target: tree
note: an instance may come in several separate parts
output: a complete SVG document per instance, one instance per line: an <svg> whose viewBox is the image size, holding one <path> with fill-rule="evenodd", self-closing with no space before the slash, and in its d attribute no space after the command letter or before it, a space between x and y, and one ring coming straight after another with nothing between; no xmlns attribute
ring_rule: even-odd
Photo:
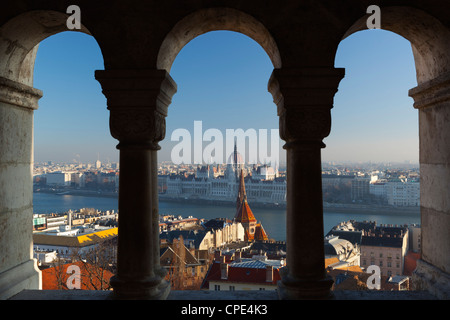
<svg viewBox="0 0 450 320"><path fill-rule="evenodd" d="M110 275L115 272L116 264L116 238L102 241L94 245L88 251L76 250L72 250L72 257L74 261L78 261L82 263L81 273L82 273L81 278L84 286L96 290L111 290L110 280Z"/></svg>

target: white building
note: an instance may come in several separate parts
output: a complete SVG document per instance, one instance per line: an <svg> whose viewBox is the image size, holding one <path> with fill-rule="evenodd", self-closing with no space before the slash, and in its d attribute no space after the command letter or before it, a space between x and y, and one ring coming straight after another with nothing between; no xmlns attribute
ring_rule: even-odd
<svg viewBox="0 0 450 320"><path fill-rule="evenodd" d="M252 171L252 179L255 180L273 180L276 178L277 174L277 170L272 167L267 165L263 165L263 166L254 167Z"/></svg>
<svg viewBox="0 0 450 320"><path fill-rule="evenodd" d="M164 197L192 199L200 199L226 201L230 201L235 202L239 187L239 176L235 174L236 168L229 164L226 169L224 175L216 177L210 167L202 167L198 169L195 175L186 176L181 174L175 175L169 175L165 177L166 181L159 181L160 184L166 186ZM276 177L276 171L272 167L262 166L261 169L254 169L251 176L245 177L246 190L248 200L253 203L275 203L286 204L286 179L281 177Z"/></svg>
<svg viewBox="0 0 450 320"><path fill-rule="evenodd" d="M420 183L414 179L410 181L406 179L394 179L396 180L384 181L383 180L371 181L369 189L371 194L377 195L386 199L389 205L398 206L420 206Z"/></svg>
<svg viewBox="0 0 450 320"><path fill-rule="evenodd" d="M46 176L47 185L62 186L68 186L70 185L72 180L72 175L76 172L59 171L57 172L46 173L45 178Z"/></svg>
<svg viewBox="0 0 450 320"><path fill-rule="evenodd" d="M411 182L407 181L408 180L403 181L399 180L399 181L388 182L389 187L388 192L388 204L398 206L419 206L420 202L420 183L415 181Z"/></svg>
<svg viewBox="0 0 450 320"><path fill-rule="evenodd" d="M201 288L217 291L264 290L277 290L277 282L281 279L279 271L285 267L285 260L269 260L266 255L261 255L250 258L239 258L227 264L224 260L220 261L216 261L212 264L204 282Z"/></svg>
<svg viewBox="0 0 450 320"><path fill-rule="evenodd" d="M340 261L330 267L335 268L340 268L344 266L360 266L360 248L356 245L352 244L349 240L342 239L334 235L330 235L324 238L324 244L325 258L336 258Z"/></svg>

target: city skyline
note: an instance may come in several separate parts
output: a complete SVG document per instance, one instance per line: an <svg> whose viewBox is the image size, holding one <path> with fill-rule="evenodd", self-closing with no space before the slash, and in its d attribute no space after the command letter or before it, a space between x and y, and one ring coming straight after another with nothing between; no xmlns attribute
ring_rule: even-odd
<svg viewBox="0 0 450 320"><path fill-rule="evenodd" d="M418 163L418 122L417 111L412 107L413 101L408 96L408 90L416 85L414 63L410 43L396 34L379 30L367 30L355 34L341 42L336 55L335 66L346 68L346 76L340 83L339 90L335 95L330 136L323 140L327 146L322 153L322 162L407 162ZM162 148L158 155L158 161L169 161L171 149L177 142L170 141L172 132L180 127L192 131L194 121L203 120L204 129L215 128L225 133L225 129L278 129L278 118L271 94L267 90L267 83L273 68L268 56L256 42L244 35L228 31L214 31L195 38L183 48L172 66L171 74L178 86L178 92L174 95L167 119L166 139L160 143ZM93 76L94 70L104 69L100 48L91 36L74 32L64 32L44 40L39 47L35 68L34 86L45 93L35 114L35 162L51 161L62 162L94 162L99 155L102 162L118 162L117 141L109 134L109 113L100 85ZM284 142L280 140L280 162L284 162L285 152L282 148Z"/></svg>

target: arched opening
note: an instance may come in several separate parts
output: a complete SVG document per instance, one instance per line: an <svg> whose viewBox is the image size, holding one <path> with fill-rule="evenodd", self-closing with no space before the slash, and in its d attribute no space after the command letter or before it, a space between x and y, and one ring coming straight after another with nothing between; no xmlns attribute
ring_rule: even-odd
<svg viewBox="0 0 450 320"><path fill-rule="evenodd" d="M278 182L284 179L279 173L285 169L285 155L278 131L278 119L272 96L267 89L267 83L274 68L281 68L281 62L274 42L262 25L250 17L234 10L214 10L210 9L193 14L179 22L164 41L159 54L158 67L168 70L177 84L178 90L168 110L166 140L162 141L158 157L159 161L175 162L173 156L179 156L180 138L176 132L186 132L190 135L181 139L188 139L189 154L179 166L170 173L170 165L160 167L160 180L167 184L159 196L159 211L161 215L173 212L179 212L212 222L219 218L226 218L228 226L215 232L218 240L221 236L223 240L213 244L218 249L243 243L245 232L253 234L262 228L249 223L248 231L239 223L234 222L239 185L240 172L229 161L233 156L234 139L229 140L227 130L235 132L241 128L247 134L243 147L240 139L236 143L245 163L236 164L243 171L248 202L256 218L270 238L282 241L286 241L285 216L284 207L268 209L263 202L280 203L285 206L285 184ZM264 183L257 180L251 181L258 167L262 167L267 160L261 157L264 153L262 139L267 143L266 155L278 161L266 163L269 169L273 170L273 175ZM218 290L220 285L214 285L214 279L206 279L201 289ZM206 156L209 147L216 147L212 159ZM210 260L204 271L218 266ZM273 201L269 198L276 193L282 195L279 200ZM236 290L242 290L242 285L230 285ZM203 242L196 251L205 251ZM221 290L228 290L228 284L222 284ZM169 232L162 238L171 237ZM271 286L276 289L276 280ZM213 133L212 137L207 138L208 133ZM236 227L239 231L229 231ZM237 248L236 253L243 248Z"/></svg>
<svg viewBox="0 0 450 320"><path fill-rule="evenodd" d="M35 70L41 74L37 82L44 83L42 75L51 77L51 73L45 74L39 67L35 68L35 63L39 45L44 40L49 37L69 30L66 23L69 15L64 13L53 11L29 11L12 19L1 27L0 47L2 51L0 66L1 92L0 109L1 115L0 134L0 142L2 151L0 177L2 184L0 204L3 221L2 226L2 262L0 266L0 282L9 284L1 287L0 297L8 297L24 289L42 289L42 276L33 257L33 235L30 227L33 223L33 177L34 155L34 110L38 110L38 101L43 95L42 91L34 88ZM63 104L70 105L71 97L80 93L74 91L58 98L51 104L57 104L60 110L64 108ZM70 122L70 111L61 119L48 119L52 121ZM65 131L68 126L60 126L51 134L58 135L57 130ZM77 31L90 35L86 27L82 26ZM57 64L57 59L48 63ZM74 106L73 112L80 111ZM93 69L90 75L93 79ZM50 93L49 100L53 99ZM72 62L66 61L67 65Z"/></svg>
<svg viewBox="0 0 450 320"><path fill-rule="evenodd" d="M159 51L157 62L157 69L163 69L169 72L176 57L182 48L191 40L200 35L211 31L224 30L239 32L246 35L256 41L265 50L273 64L274 68L280 68L282 64L280 55L275 41L263 24L251 16L235 9L227 8L210 8L201 10L189 15L177 23L164 40Z"/></svg>
<svg viewBox="0 0 450 320"><path fill-rule="evenodd" d="M336 97L336 107L333 111L336 126L333 131L335 134L340 122L344 123L339 114L339 104L343 102L370 105L370 113L364 117L365 127L358 125L354 132L368 132L380 122L380 115L376 111L384 109L375 104L413 106L419 110L403 110L398 121L409 120L404 123L399 122L391 128L397 128L408 132L413 141L397 140L402 133L389 130L385 124L390 121L386 121L378 128L387 133L385 143L375 150L374 156L391 143L398 143L400 147L391 149L390 156L398 155L403 150L419 151L416 159L420 161L416 177L401 176L403 183L391 181L396 187L378 187L373 179L364 182L368 187L365 192L378 192L383 188L392 193L392 201L399 207L408 203L407 199L399 203L399 184L405 185L408 179L413 181L420 175L419 227L408 226L408 243L402 244L406 254L400 254L401 262L397 265L404 269L400 271L387 270L391 267L396 267L395 263L385 261L386 255L382 258L383 253L375 252L370 246L366 246L366 252L361 254L361 266L378 265L386 275L391 276L395 274L410 276L410 288L418 290L426 289L435 292L445 292L445 284L437 289L424 280L426 272L433 272L443 275L449 262L437 253L448 249L448 237L442 228L448 228L449 223L446 213L449 209L441 202L448 197L448 186L446 195L438 190L441 179L448 180L447 161L441 152L445 148L441 137L448 136L448 124L445 120L448 113L443 106L447 100L442 94L449 68L448 54L449 32L438 20L422 11L413 8L397 7L381 8L381 28L397 35L391 35L385 31L373 30L357 32L366 29L367 16L359 19L346 33L343 42L356 38L372 35L388 35L384 44L390 47L385 49L388 54L379 53L381 59L388 62L377 67L388 71L391 76L382 79L385 91L381 90L381 83L371 85L368 80L359 80L359 85L355 82L353 86L362 90L366 83L371 92L363 92L359 102L354 98L359 96L346 97L345 86L351 82L351 68L347 74ZM400 43L394 44L390 39L399 35L410 42L403 45L411 45L412 57L405 46L401 50L404 54L404 58L398 57L392 50L399 47ZM369 77L377 77L377 72L370 69L376 63L367 59L358 71L366 71ZM363 141L368 147L375 140L363 134ZM408 191L403 186L405 197L417 192L418 187ZM412 261L406 257L408 251L417 253ZM408 101L406 97L407 90L414 101ZM396 69L404 66L407 61L410 69ZM347 114L346 122L351 118L355 118L354 114ZM389 185L389 179L385 179L382 184ZM415 68L415 80L412 74L414 62ZM396 112L394 108L389 108L388 113ZM355 181L355 185L362 186L361 181ZM399 75L394 70L404 70ZM381 139L383 132L374 139ZM360 112L358 107L351 112ZM329 142L329 152L333 148ZM365 53L359 48L359 54ZM366 239L375 234L366 235ZM373 61L379 57L372 56ZM400 91L394 95L393 90ZM333 133L329 139L333 141ZM369 57L371 52L365 52Z"/></svg>
<svg viewBox="0 0 450 320"><path fill-rule="evenodd" d="M424 82L431 80L449 71L450 69L450 62L448 56L444 53L448 52L450 45L448 41L450 35L448 30L435 18L423 11L408 7L381 7L381 28L395 33L410 41L413 51L416 69L417 81L419 85ZM354 33L367 28L366 24L367 16L364 16L354 23L346 33L343 38L344 39Z"/></svg>
<svg viewBox="0 0 450 320"><path fill-rule="evenodd" d="M60 12L52 11L30 11L12 19L2 27L2 31L0 45L3 53L0 66L0 76L29 86L33 86L33 75L34 61L39 43L46 38L54 34L68 30L66 22L69 15ZM85 26L82 24L80 29L74 30L90 34Z"/></svg>
<svg viewBox="0 0 450 320"><path fill-rule="evenodd" d="M407 230L411 234L417 231L420 223L420 184L418 118L417 111L412 107L413 101L407 94L408 90L416 85L414 62L410 44L407 40L391 32L382 30L364 30L351 35L341 42L336 57L336 66L346 68L346 77L341 81L332 111L333 123L332 132L325 142L323 172L324 216L324 232L326 236L335 236L348 241L353 231L345 232L341 230L353 226L362 237L352 241L353 252L342 258L343 262L360 268L359 279L365 283L363 276L369 266L375 265L380 267L382 290L395 286L390 277L400 277L411 276L413 262L410 257L417 258L419 250L416 233L414 246L411 245L413 236L405 238L403 251L389 243L387 238L375 238L380 242L378 247L367 245L372 238L364 232L383 230L401 234ZM343 275L343 271L337 268L329 271L335 278L335 289L348 285L351 279ZM399 257L395 254L393 259L388 256L392 250L398 251ZM338 242L330 237L329 244ZM363 223L365 221L375 222L375 225Z"/></svg>

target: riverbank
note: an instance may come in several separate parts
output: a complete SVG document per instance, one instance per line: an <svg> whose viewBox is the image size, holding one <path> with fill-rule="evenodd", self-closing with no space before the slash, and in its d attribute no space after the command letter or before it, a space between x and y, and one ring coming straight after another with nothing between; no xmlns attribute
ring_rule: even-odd
<svg viewBox="0 0 450 320"><path fill-rule="evenodd" d="M345 213L349 212L356 213L364 213L371 214L380 212L401 215L420 214L420 207L398 207L383 205L348 204L336 204L324 203L323 210L324 212L339 213ZM235 206L235 202L230 201L226 201L202 199L194 199L161 197L160 195L159 201L166 202L171 202L193 204L202 204L231 207ZM249 202L251 208L276 209L282 211L286 211L286 205L284 204L261 203L255 202Z"/></svg>
<svg viewBox="0 0 450 320"><path fill-rule="evenodd" d="M397 207L385 205L352 204L324 203L323 208L323 212L336 213L365 213L369 214L380 213L389 213L399 215L408 215L415 214L420 215L420 207ZM45 193L57 195L67 195L93 197L106 198L118 198L118 192L108 192L73 189L68 190L44 189L36 189L34 193ZM235 207L235 202L231 201L212 199L173 198L159 194L159 202L195 204L228 207ZM251 208L271 209L285 211L287 206L284 204L266 203L252 202L250 204Z"/></svg>

